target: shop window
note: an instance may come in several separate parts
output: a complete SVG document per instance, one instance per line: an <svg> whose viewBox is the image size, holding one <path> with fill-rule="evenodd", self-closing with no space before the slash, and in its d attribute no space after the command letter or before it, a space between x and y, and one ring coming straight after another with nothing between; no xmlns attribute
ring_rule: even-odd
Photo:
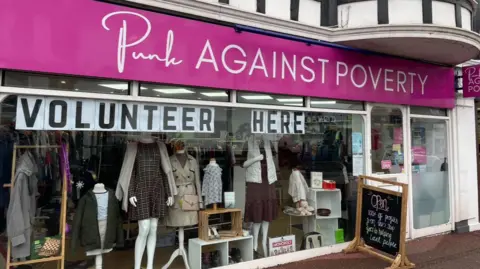
<svg viewBox="0 0 480 269"><path fill-rule="evenodd" d="M403 122L402 112L399 108L381 107L374 107L371 112L371 122L372 172L380 174L398 174L404 172L404 145Z"/></svg>
<svg viewBox="0 0 480 269"><path fill-rule="evenodd" d="M257 93L237 91L237 103L261 104L268 105L287 106L304 107L304 97L299 96L279 95L270 94L264 93Z"/></svg>
<svg viewBox="0 0 480 269"><path fill-rule="evenodd" d="M145 96L163 98L181 99L202 100L206 101L229 102L230 91L209 89L207 88L197 88L178 86L174 86L142 83L140 86L140 95Z"/></svg>
<svg viewBox="0 0 480 269"><path fill-rule="evenodd" d="M79 77L75 77L51 75L34 73L30 73L10 71L5 71L4 73L3 86L17 87L32 88L49 90L72 91L77 92L96 93L122 95L129 95L129 83L122 81L105 80Z"/></svg>
<svg viewBox="0 0 480 269"><path fill-rule="evenodd" d="M189 256L207 266L216 267L230 256L233 263L296 251L333 245L351 240L354 236L356 209L356 177L364 173L364 124L362 115L339 113L300 112L291 107L289 111L260 110L246 108L200 107L213 110L213 131L182 130L183 123L174 119L169 121L178 131L153 131L149 133L122 130L121 123L118 130L100 131L95 125L88 130L80 130L74 127L64 131L64 140L69 142L69 160L73 183L69 201L75 206L98 182L113 190L116 190L129 143L135 143L137 148L131 185L139 187L128 190L137 198L137 207L149 206L143 199L151 199L151 194L163 193L159 202L163 208L169 185L160 162L148 166L168 154L178 194L173 208L165 208L166 217L159 211L131 211L123 216L122 222L134 222L145 217L139 213L155 212L161 220L158 230L158 237L155 266L160 267L166 264L176 247L175 230L162 224L185 228L185 245L199 241L190 239L199 238L197 212L187 206L196 204L195 195L202 196L205 207L212 208L215 202L219 208L232 207L242 211L244 218L243 230L249 231L254 239L247 237L224 244L229 238L232 216L228 214L213 215L209 220L211 231L203 236L211 237L211 254L189 251ZM10 96L1 104L2 134L0 144L6 149L11 149L13 143L28 145L58 144L62 135L62 131L15 128L22 125L25 117L34 117L32 113L16 115L18 98ZM58 173L40 175L43 183L38 203L48 210L55 199L53 192L44 190L55 189L59 181ZM103 258L105 263L112 264L119 255L128 264L134 264L134 249L118 251L114 250ZM33 150L38 164L57 165L56 156L44 149ZM193 116L187 120L195 126L209 117L191 112ZM59 123L65 115L60 113L41 121L46 124ZM8 173L11 151L0 152L6 154L1 160L5 169L0 172ZM221 247L230 246L228 251L214 252L217 236L223 236ZM79 122L85 124L98 115L86 111ZM165 142L166 149L165 155L156 155L160 150L152 140ZM131 243L138 234L138 229L132 229L128 234ZM333 185L334 190L326 191L319 188L324 184ZM72 120L74 109L66 111L67 122ZM69 207L68 215L74 217L78 213L74 207ZM79 232L68 217L72 232ZM144 114L143 122L150 122L149 114ZM180 202L180 197L190 200L193 204ZM39 115L49 114L40 106ZM161 109L163 104L147 103ZM84 234L78 236L97 236L97 233ZM182 112L189 106L178 105ZM282 119L292 119L286 124L282 124ZM88 100L88 102L108 102L97 100ZM35 239L43 236L35 232ZM180 112L172 117L183 117ZM138 163L145 163L141 170ZM38 223L39 229L46 224ZM55 222L51 227L59 227Z"/></svg>
<svg viewBox="0 0 480 269"><path fill-rule="evenodd" d="M311 98L310 104L312 108L321 108L332 109L351 110L364 110L364 103L362 102L338 100L325 99Z"/></svg>
<svg viewBox="0 0 480 269"><path fill-rule="evenodd" d="M422 115L435 116L443 116L443 117L447 116L447 110L445 109L434 108L426 107L411 106L410 109L410 114Z"/></svg>

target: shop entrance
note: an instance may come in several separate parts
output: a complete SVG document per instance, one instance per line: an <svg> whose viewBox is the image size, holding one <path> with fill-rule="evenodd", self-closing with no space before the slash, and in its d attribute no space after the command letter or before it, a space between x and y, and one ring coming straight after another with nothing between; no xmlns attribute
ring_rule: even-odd
<svg viewBox="0 0 480 269"><path fill-rule="evenodd" d="M407 226L407 238L414 238L451 231L453 227L452 216L451 172L448 167L449 153L449 123L446 111L424 108L385 105L369 104L367 108L368 113L366 150L370 153L370 160L366 160L367 168L367 173L376 177L392 179L396 181L409 184L409 200ZM400 189L394 186L381 185L380 187L400 191Z"/></svg>
<svg viewBox="0 0 480 269"><path fill-rule="evenodd" d="M406 153L406 142L408 126L407 125L406 108L402 106L367 104L368 117L366 134L367 133L366 149L370 154L370 160L366 160L367 174L380 178L385 178L408 184L409 178L410 167L408 167L408 157ZM380 183L371 182L370 184L380 187L397 191L401 191L401 188L391 185L379 185ZM410 228L407 224L407 238L410 238ZM410 223L408 219L406 223Z"/></svg>

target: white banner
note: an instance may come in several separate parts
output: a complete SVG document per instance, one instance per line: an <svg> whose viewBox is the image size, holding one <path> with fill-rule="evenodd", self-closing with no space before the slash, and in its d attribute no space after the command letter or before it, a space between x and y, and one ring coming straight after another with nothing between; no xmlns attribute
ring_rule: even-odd
<svg viewBox="0 0 480 269"><path fill-rule="evenodd" d="M16 120L16 129L23 130L74 130L111 131L142 132L191 132L214 133L215 108L210 107L198 107L171 105L159 105L151 103L141 103L101 100L78 99L55 97L19 96L17 101Z"/></svg>
<svg viewBox="0 0 480 269"><path fill-rule="evenodd" d="M303 112L278 111L270 110L251 110L251 127L252 133L279 134L305 134L305 116Z"/></svg>

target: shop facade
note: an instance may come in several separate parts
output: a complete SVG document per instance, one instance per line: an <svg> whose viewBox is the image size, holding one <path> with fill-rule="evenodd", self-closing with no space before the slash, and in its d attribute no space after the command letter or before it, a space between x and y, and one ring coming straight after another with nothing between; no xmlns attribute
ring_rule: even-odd
<svg viewBox="0 0 480 269"><path fill-rule="evenodd" d="M185 225L168 223L169 215L159 218L155 266L165 265L178 245L177 232L181 229L190 268L199 268L197 261L212 267L228 265L242 267L264 267L341 251L353 237L356 205L356 176L371 175L410 184L407 238L411 239L458 230L476 230L478 224L478 204L469 202L478 199L476 178L470 181L470 173L476 174L476 160L468 158L469 150L477 145L461 132L468 124L474 104L455 96L455 77L453 68L360 51L332 44L319 44L312 40L297 41L249 32L237 27L221 25L95 1L56 1L30 2L19 9L18 1L5 3L0 11L1 124L5 133L11 132L5 143L55 144L51 134L62 130L69 134L73 186L69 198L76 204L90 187L100 182L110 189L117 189L128 144L140 141L146 136L165 143L169 156L176 156L180 144L197 168L188 170L196 180L195 195L203 198L200 207L211 208L214 202L220 207L232 206L241 210L246 236L204 242L197 240L199 221L190 219ZM221 168L220 199L205 199L212 194L203 192L206 170L213 158ZM105 255L104 262L107 269L119 260L134 265L135 248L132 244L130 250L117 250ZM336 184L332 192L313 188L318 180ZM218 230L231 226L231 218L211 219ZM221 251L209 257L200 253L208 244ZM308 213L297 209L298 201L307 201L312 210ZM253 159L265 172L252 171L247 163ZM124 234L131 242L135 242L136 228ZM87 170L95 175L89 184L83 176ZM308 235L318 235L315 244L308 244ZM126 213L122 222L137 223ZM304 192L295 191L297 179ZM256 159L257 146L264 158ZM329 209L327 216L320 214L321 209ZM70 259L84 259L83 255L74 255ZM260 182L253 182L256 174Z"/></svg>

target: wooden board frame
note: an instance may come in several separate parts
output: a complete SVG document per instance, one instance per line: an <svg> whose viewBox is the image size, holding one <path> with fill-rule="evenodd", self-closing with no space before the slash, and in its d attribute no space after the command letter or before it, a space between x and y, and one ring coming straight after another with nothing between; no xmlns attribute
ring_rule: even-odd
<svg viewBox="0 0 480 269"><path fill-rule="evenodd" d="M61 235L61 246L60 253L56 256L48 257L40 259L22 261L14 262L11 259L11 244L10 239L8 239L7 248L6 264L5 268L9 269L12 267L16 267L22 265L28 265L56 261L58 269L64 269L65 265L66 234L66 230L67 200L67 174L65 170L63 170L62 177L62 192L59 231ZM14 144L12 160L12 167L11 184L4 184L3 187L12 189L14 185L17 154L17 150L24 149L34 149L45 148L56 149L57 153L62 147L59 145L20 145ZM66 146L67 156L68 156L69 145L67 142ZM65 169L65 164L63 165L63 169Z"/></svg>
<svg viewBox="0 0 480 269"><path fill-rule="evenodd" d="M354 238L347 248L342 251L345 253L364 252L390 263L391 265L385 269L406 269L415 268L415 264L409 261L406 255L406 235L408 196L408 184L401 183L391 180L361 175L358 180L357 209L356 215L355 234ZM387 255L378 252L365 244L361 237L362 207L362 197L364 188L365 189L376 191L400 197L402 197L401 223L399 253L393 258ZM369 180L382 183L384 184L397 186L401 188L401 192L385 189L365 184L365 180Z"/></svg>

